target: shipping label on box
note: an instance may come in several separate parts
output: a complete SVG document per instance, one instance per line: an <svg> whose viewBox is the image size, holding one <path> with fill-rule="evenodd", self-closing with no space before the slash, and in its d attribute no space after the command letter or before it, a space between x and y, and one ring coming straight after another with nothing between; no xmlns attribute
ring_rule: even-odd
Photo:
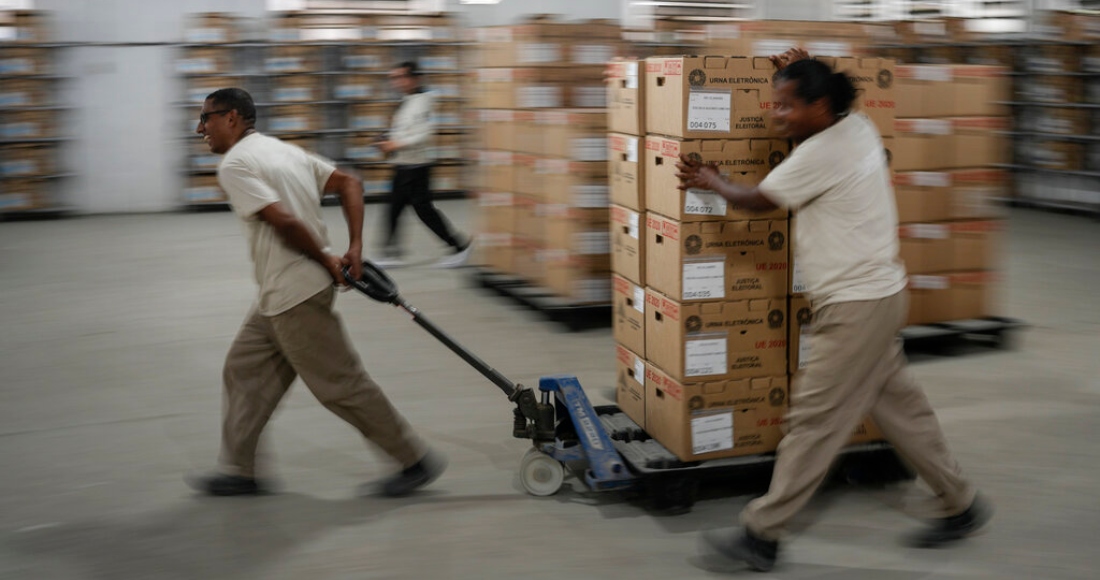
<svg viewBox="0 0 1100 580"><path fill-rule="evenodd" d="M949 203L952 183L951 174L946 172L917 171L919 172L900 172L895 174L894 181L899 223L922 223L942 221L949 218Z"/></svg>
<svg viewBox="0 0 1100 580"><path fill-rule="evenodd" d="M859 93L856 102L856 109L866 114L874 122L882 137L894 136L894 122L897 106L894 85L896 63L893 59L879 58L831 58L817 57L832 67L834 71L846 73L851 77Z"/></svg>
<svg viewBox="0 0 1100 580"><path fill-rule="evenodd" d="M625 346L631 350L645 356L646 352L646 335L645 331L646 315L646 297L644 288L619 275L612 275L613 301L613 336L617 342Z"/></svg>
<svg viewBox="0 0 1100 580"><path fill-rule="evenodd" d="M649 212L646 223L646 283L675 300L732 300L786 296L788 282L788 222L784 220L761 220L730 222L706 222L684 223Z"/></svg>
<svg viewBox="0 0 1100 580"><path fill-rule="evenodd" d="M608 89L608 126L611 131L630 135L641 136L645 135L645 115L644 86L645 60L623 60L609 64L610 78Z"/></svg>
<svg viewBox="0 0 1100 580"><path fill-rule="evenodd" d="M694 56L690 57L652 57L646 60L646 128L649 133L680 137L710 139L737 138L762 138L774 135L773 121L767 113L774 108L772 85L773 66L767 58Z"/></svg>
<svg viewBox="0 0 1100 580"><path fill-rule="evenodd" d="M637 284L645 284L645 226L644 215L625 207L614 205L610 209L611 219L611 233L612 255L611 261L612 271Z"/></svg>
<svg viewBox="0 0 1100 580"><path fill-rule="evenodd" d="M640 356L621 344L616 344L616 373L617 377L616 396L616 402L620 409L637 424L641 427L645 428L645 404L646 400L645 383L645 373L646 361Z"/></svg>
<svg viewBox="0 0 1100 580"><path fill-rule="evenodd" d="M610 193L610 201L640 212L645 210L644 138L626 134L612 133L608 138L610 152L608 166L611 186Z"/></svg>
<svg viewBox="0 0 1100 580"><path fill-rule="evenodd" d="M676 166L682 154L700 162L717 164L720 172L728 181L748 186L755 186L790 153L787 140L766 139L718 140L687 140L650 135L645 139L646 209L683 222L758 219L783 219L787 217L786 209L779 208L766 212L756 212L736 207L716 192L698 189L680 190Z"/></svg>
<svg viewBox="0 0 1100 580"><path fill-rule="evenodd" d="M646 357L674 377L683 380L710 380L716 378L739 378L787 373L787 327L785 298L699 303L683 303L671 299L650 288L646 288Z"/></svg>
<svg viewBox="0 0 1100 580"><path fill-rule="evenodd" d="M652 363L646 366L646 431L683 461L696 461L773 452L782 437L782 428L788 404L788 381L786 376L762 377L706 382L679 382Z"/></svg>

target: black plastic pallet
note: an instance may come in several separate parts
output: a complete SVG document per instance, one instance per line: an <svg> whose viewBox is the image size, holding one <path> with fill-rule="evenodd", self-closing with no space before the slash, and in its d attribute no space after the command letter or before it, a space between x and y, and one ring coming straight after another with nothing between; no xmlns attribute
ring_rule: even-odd
<svg viewBox="0 0 1100 580"><path fill-rule="evenodd" d="M907 351L945 353L964 345L988 344L1000 348L1008 348L1012 346L1013 332L1026 327L1025 323L1017 319L1001 317L987 317L985 318L960 320L924 325L914 325L905 328L900 332Z"/></svg>
<svg viewBox="0 0 1100 580"><path fill-rule="evenodd" d="M501 273L481 266L470 267L472 279L478 286L491 290L541 314L553 321L564 325L574 331L590 328L605 327L611 324L612 305L608 303L576 303L555 294L549 290L532 284L520 277Z"/></svg>

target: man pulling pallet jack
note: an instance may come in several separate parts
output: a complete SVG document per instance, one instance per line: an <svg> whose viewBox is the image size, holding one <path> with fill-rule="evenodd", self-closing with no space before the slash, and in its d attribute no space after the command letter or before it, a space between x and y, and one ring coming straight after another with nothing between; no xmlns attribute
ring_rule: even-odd
<svg viewBox="0 0 1100 580"><path fill-rule="evenodd" d="M935 493L945 516L909 540L916 547L935 547L959 540L985 525L992 515L991 506L962 475L924 393L908 371L899 332L906 322L908 301L905 268L898 258L897 211L882 141L873 123L863 113L851 111L857 92L850 78L796 48L775 57L776 128L797 143L793 152L756 187L737 186L722 179L715 167L683 157L678 165L682 188L711 189L739 207L767 212L781 206L796 211L797 258L813 308L812 346L806 368L793 381L787 433L779 445L769 493L749 503L740 516L744 528L703 533L704 544L725 557L744 562L757 571L768 571L774 566L786 524L799 512L825 478L830 466L861 420L869 414L881 431Z"/></svg>

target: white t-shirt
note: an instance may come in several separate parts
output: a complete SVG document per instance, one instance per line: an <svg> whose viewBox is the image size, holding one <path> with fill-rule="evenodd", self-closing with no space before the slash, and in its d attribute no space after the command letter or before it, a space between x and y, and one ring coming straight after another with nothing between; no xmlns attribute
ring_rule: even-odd
<svg viewBox="0 0 1100 580"><path fill-rule="evenodd" d="M325 268L300 251L287 245L271 225L261 219L258 212L272 203L279 202L306 225L327 252L329 244L327 229L322 218L320 202L324 186L336 167L296 146L259 133L252 133L239 141L226 153L217 170L218 181L243 224L249 245L256 281L259 286L258 307L260 314L267 316L277 315L301 303L332 284L333 280Z"/></svg>
<svg viewBox="0 0 1100 580"><path fill-rule="evenodd" d="M906 273L899 256L897 209L881 138L872 122L863 113L852 113L827 129L804 141L760 183L759 190L775 204L795 210L795 262L803 277L807 294L815 307L833 303L881 299L899 293L906 285Z"/></svg>

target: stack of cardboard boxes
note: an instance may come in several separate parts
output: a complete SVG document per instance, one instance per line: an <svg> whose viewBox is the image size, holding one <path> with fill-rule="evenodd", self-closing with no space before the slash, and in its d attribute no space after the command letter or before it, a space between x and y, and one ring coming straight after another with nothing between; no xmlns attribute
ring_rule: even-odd
<svg viewBox="0 0 1100 580"><path fill-rule="evenodd" d="M1006 173L991 166L1008 162L1009 143L1001 133L1009 128L1008 109L999 103L1008 100L1008 78L1004 68L978 65L904 65L897 67L898 104L895 137L891 146L900 231L900 252L910 277L911 302L909 324L925 324L993 315L1000 233L1003 228L998 200L1005 196Z"/></svg>
<svg viewBox="0 0 1100 580"><path fill-rule="evenodd" d="M476 186L480 204L480 262L496 272L516 275L572 304L608 303L611 295L607 160L608 156L606 98L603 76L606 62L618 53L619 27L605 22L566 23L540 17L520 25L483 28L478 31L479 47L473 99L481 135Z"/></svg>
<svg viewBox="0 0 1100 580"><path fill-rule="evenodd" d="M787 410L790 376L798 367L797 339L809 308L794 319L801 297L791 289L791 221L784 209L760 214L734 207L713 191L679 190L675 166L681 155L715 165L729 181L756 185L791 152L789 141L776 137L769 113L774 106L771 80L774 69L767 57L703 56L654 58L613 63L609 110L612 217L613 320L618 369L617 402L624 412L682 460L693 461L773 451L782 437L781 424ZM879 59L831 58L830 64L853 75L864 90L859 106L889 135L893 126L893 61ZM879 433L865 422L853 441L877 438Z"/></svg>
<svg viewBox="0 0 1100 580"><path fill-rule="evenodd" d="M56 104L56 79L49 77L54 73L55 49L39 46L49 38L46 13L27 11L0 11L0 83L0 193L0 212L48 208L56 203L46 178L58 172L57 144L50 139L57 137L61 125L58 120L58 110L48 107Z"/></svg>

